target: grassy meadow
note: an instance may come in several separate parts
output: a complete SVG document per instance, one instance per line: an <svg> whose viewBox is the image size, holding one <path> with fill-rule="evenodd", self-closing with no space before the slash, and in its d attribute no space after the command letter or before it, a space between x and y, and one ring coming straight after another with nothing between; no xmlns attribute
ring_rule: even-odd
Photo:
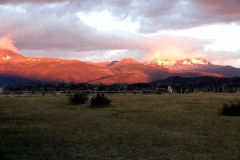
<svg viewBox="0 0 240 160"><path fill-rule="evenodd" d="M203 160L210 159L225 160L227 159L240 160L240 116L223 116L219 114L219 109L222 108L222 103L231 100L240 99L240 94L208 94L198 93L196 94L186 94L182 95L178 94L146 95L106 95L112 102L112 106L108 108L94 108L90 107L90 98L87 104L74 106L68 104L67 96L32 96L10 97L0 96L0 159L7 160L15 159L19 160L58 159L132 159L188 159Z"/></svg>

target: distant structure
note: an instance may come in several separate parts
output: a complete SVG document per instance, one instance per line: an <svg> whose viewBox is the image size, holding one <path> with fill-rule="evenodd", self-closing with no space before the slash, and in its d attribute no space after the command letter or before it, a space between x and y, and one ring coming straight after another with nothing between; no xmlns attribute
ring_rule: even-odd
<svg viewBox="0 0 240 160"><path fill-rule="evenodd" d="M3 93L4 87L0 87L0 93Z"/></svg>
<svg viewBox="0 0 240 160"><path fill-rule="evenodd" d="M171 86L168 86L168 92L171 93L172 93L172 89Z"/></svg>

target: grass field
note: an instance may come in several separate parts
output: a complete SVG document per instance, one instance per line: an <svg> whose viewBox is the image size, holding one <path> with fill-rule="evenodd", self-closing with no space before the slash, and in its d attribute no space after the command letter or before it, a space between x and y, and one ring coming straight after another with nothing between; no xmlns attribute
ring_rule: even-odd
<svg viewBox="0 0 240 160"><path fill-rule="evenodd" d="M183 95L175 94L171 95L167 94L157 95L110 95L106 96L112 101L112 106L108 108L91 108L89 102L84 105L74 106L68 104L66 96L12 97L0 97L0 159L34 160L41 159L131 159L197 159L201 160L208 159L229 159L240 160L240 116L221 116L218 110L222 107L222 103L231 100L240 99L240 94L204 94L200 93Z"/></svg>

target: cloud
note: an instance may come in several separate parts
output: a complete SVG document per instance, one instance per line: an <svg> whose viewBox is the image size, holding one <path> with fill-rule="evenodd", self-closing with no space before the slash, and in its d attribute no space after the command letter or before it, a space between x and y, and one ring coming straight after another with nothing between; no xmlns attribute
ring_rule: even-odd
<svg viewBox="0 0 240 160"><path fill-rule="evenodd" d="M161 60L176 60L190 58L195 58L200 57L204 58L207 56L201 53L201 52L204 48L204 44L208 43L206 42L208 41L202 41L195 39L188 38L184 37L168 36L167 37L157 38L153 39L147 46L148 50L147 54L143 57L142 61Z"/></svg>
<svg viewBox="0 0 240 160"><path fill-rule="evenodd" d="M147 33L151 33L156 32L162 30L167 30L184 29L197 27L207 25L219 24L240 23L240 0L233 0L230 2L226 0L219 0L221 1L213 0L208 0L203 1L195 0L186 0L184 1L171 1L169 7L162 13L157 10L165 10L160 6L156 5L157 9L150 10L149 14L142 14L142 19L141 17L139 32ZM147 10L146 5L142 10ZM154 6L154 2L153 4L150 6ZM136 10L142 13L140 10ZM155 1L150 1L153 2Z"/></svg>
<svg viewBox="0 0 240 160"><path fill-rule="evenodd" d="M240 67L240 64L236 62L239 62L240 60L240 50L236 50L238 51L230 51L232 52L228 51L203 51L203 54L205 54L207 59L213 63L215 64L226 65L233 65L237 67Z"/></svg>
<svg viewBox="0 0 240 160"><path fill-rule="evenodd" d="M240 8L239 10L240 5L240 1L238 0L230 0L232 1L226 0L204 0L198 1L200 0L196 0L192 1L192 6L193 6L197 5L199 9L203 9L202 13L205 13L205 16L209 15L212 16L218 16L216 15L227 17L237 18L240 14ZM206 11L208 12L205 12Z"/></svg>
<svg viewBox="0 0 240 160"><path fill-rule="evenodd" d="M200 53L204 49L204 45L208 42L191 38L176 36L168 36L160 34L150 35L142 35L120 30L102 31L96 29L88 26L81 21L77 15L72 14L61 16L50 14L47 17L43 14L36 13L28 14L26 12L18 11L14 9L5 9L1 15L0 13L0 19L7 22L0 26L0 36L7 35L15 41L15 45L24 55L24 53L28 56L36 56L34 55L53 57L63 57L80 59L90 59L94 61L100 61L100 58L107 60L115 60L123 58L127 56L132 57L137 60L148 61L155 59L173 59L173 60L192 57L193 58L206 56ZM123 52L111 52L117 50L127 50ZM128 3L120 5L129 5ZM14 15L12 16L5 16L7 15Z"/></svg>
<svg viewBox="0 0 240 160"><path fill-rule="evenodd" d="M15 47L14 48L13 41L11 39L4 37L2 38L0 38L0 48L6 49L16 52L19 50Z"/></svg>
<svg viewBox="0 0 240 160"><path fill-rule="evenodd" d="M50 3L48 4L54 3L58 3L66 1L67 0L33 0L35 1L31 0L1 0L0 3L1 4L9 4L16 5L26 3L34 3L38 4L41 3L39 4L44 3Z"/></svg>
<svg viewBox="0 0 240 160"><path fill-rule="evenodd" d="M211 59L213 57L234 57L233 53L218 55L211 52L204 52L204 45L208 43L207 41L184 37L176 36L168 36L157 33L162 30L170 30L185 29L212 24L219 24L223 23L227 24L240 22L240 4L239 0L231 0L231 2L224 0L181 0L183 1L173 0L169 1L163 0L150 0L146 1L132 0L63 0L0 0L0 18L3 23L0 26L0 37L8 37L11 45L14 40L14 45L18 48L21 53L30 56L37 56L42 55L52 57L73 57L77 59L89 59L98 61L102 58L111 60L128 56L138 60L169 59L175 60L179 59L201 57ZM78 17L78 13L88 14L92 12L102 12L106 10L113 15L116 20L125 20L138 22L139 26L138 33L133 33L121 30L116 30L100 31L93 27L88 26ZM123 52L117 50L125 50Z"/></svg>
<svg viewBox="0 0 240 160"><path fill-rule="evenodd" d="M129 32L123 31L98 31L97 29L90 27L86 25L81 21L77 15L72 14L58 17L57 15L53 15L49 14L47 18L43 15L34 17L24 12L18 11L14 9L6 9L2 8L2 14L0 14L0 19L5 22L0 27L0 36L4 36L6 35L15 41L15 45L21 50L46 50L50 51L54 50L70 52L97 51L105 50L128 49L138 49L138 42L141 36Z"/></svg>
<svg viewBox="0 0 240 160"><path fill-rule="evenodd" d="M146 1L132 0L97 0L99 1L91 0L42 0L34 0L36 1L28 0L1 0L0 5L12 5L19 6L24 9L29 13L35 15L45 15L54 14L59 16L63 16L71 14L75 14L79 12L89 13L93 11L96 12L100 12L107 10L116 18L120 20L126 19L130 19L132 21L138 21L140 25L138 32L143 33L154 33L162 30L166 30L183 29L192 28L205 25L210 25L224 23L224 24L235 23L240 23L240 0L230 0L232 1L224 0L181 0L183 1L175 0L168 1L164 0L150 0Z"/></svg>

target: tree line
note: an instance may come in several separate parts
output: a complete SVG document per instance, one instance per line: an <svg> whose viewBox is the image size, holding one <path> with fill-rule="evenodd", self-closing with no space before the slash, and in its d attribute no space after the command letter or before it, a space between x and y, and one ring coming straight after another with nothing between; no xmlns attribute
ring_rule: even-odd
<svg viewBox="0 0 240 160"><path fill-rule="evenodd" d="M174 77L170 77L162 80L158 80L147 83L135 83L133 84L119 83L107 85L102 83L98 84L82 83L75 83L73 78L72 80L70 77L68 82L64 82L63 80L57 80L50 83L29 83L10 86L3 87L5 91L53 91L74 90L78 91L82 90L103 91L124 91L147 90L159 90L162 92L167 92L170 85L173 92L178 93L192 93L200 91L205 92L228 92L233 93L239 91L240 85L240 77L228 78L222 77L224 78L209 77L205 76L201 77L184 77L176 76Z"/></svg>

